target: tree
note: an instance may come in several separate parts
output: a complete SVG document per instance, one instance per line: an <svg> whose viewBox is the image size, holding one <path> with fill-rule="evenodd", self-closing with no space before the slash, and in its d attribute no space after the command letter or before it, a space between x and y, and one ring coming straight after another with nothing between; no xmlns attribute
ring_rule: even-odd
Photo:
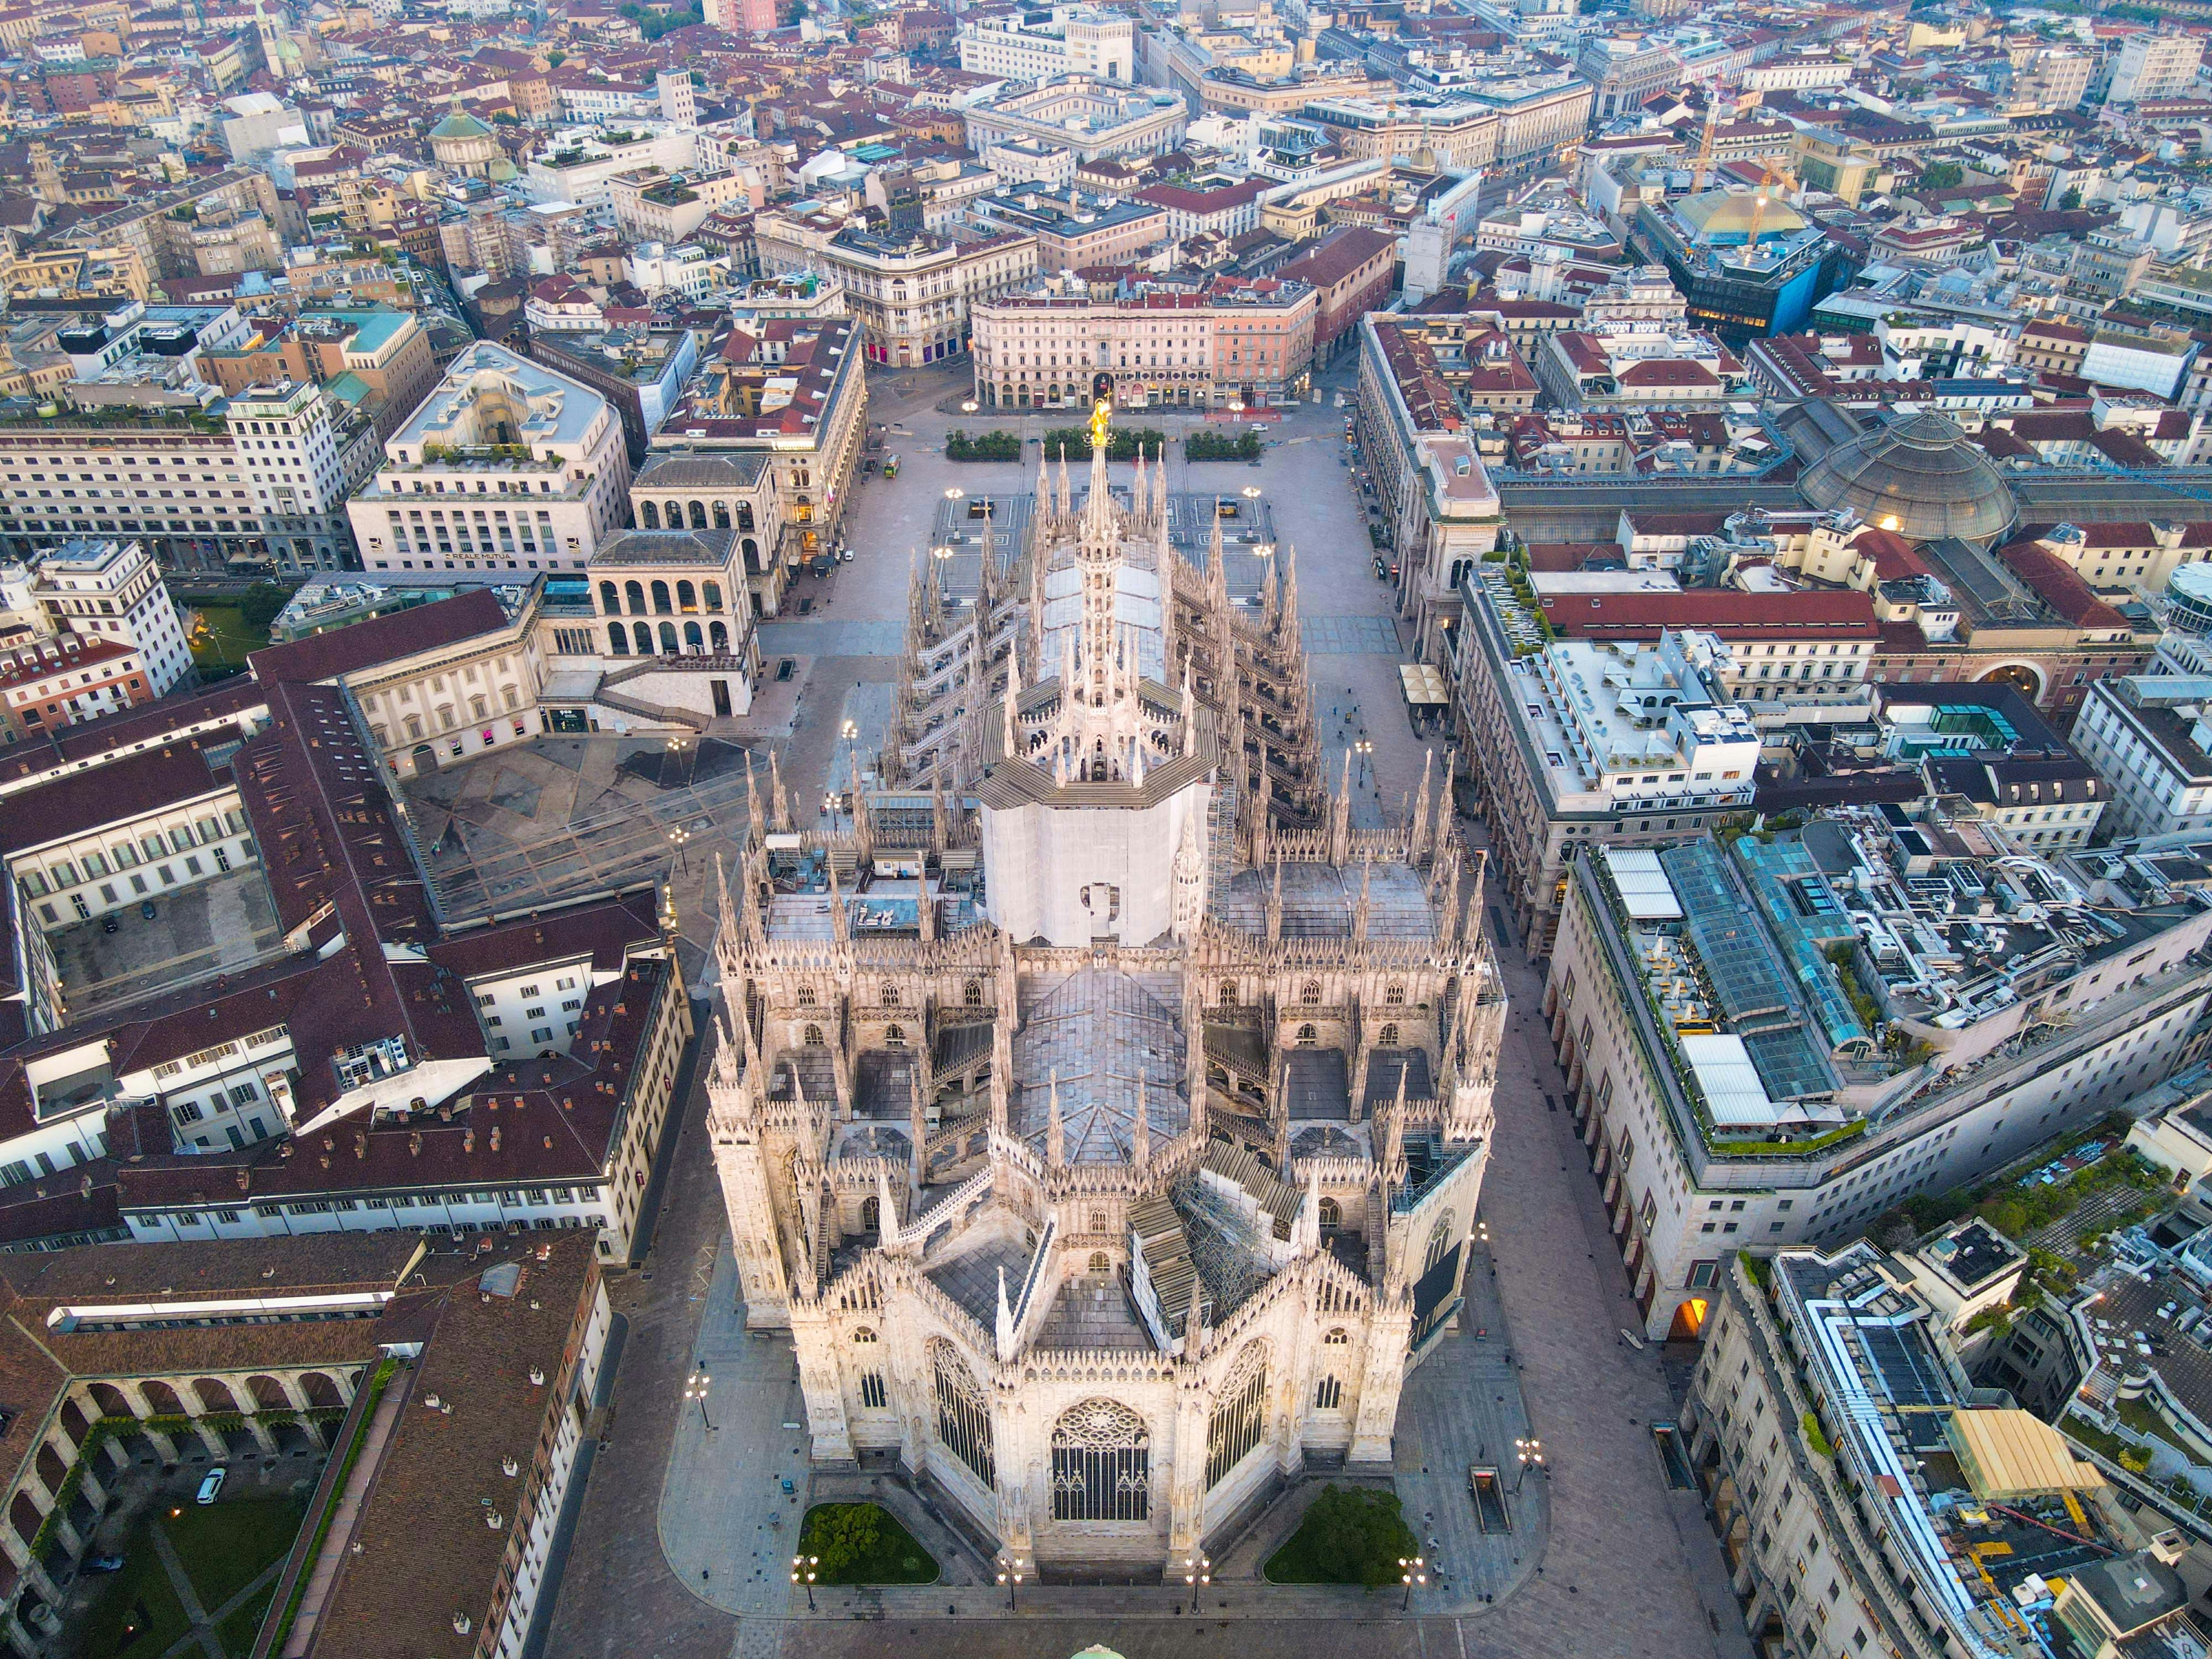
<svg viewBox="0 0 2212 1659"><path fill-rule="evenodd" d="M1327 1582L1360 1583L1371 1588L1396 1580L1400 1574L1399 1559L1416 1553L1417 1539L1401 1518L1400 1499L1393 1493L1368 1490L1340 1489L1331 1484L1309 1510L1301 1528L1309 1540L1309 1559Z"/></svg>
<svg viewBox="0 0 2212 1659"><path fill-rule="evenodd" d="M1920 188L1929 190L1942 190L1954 187L1963 183L1963 168L1958 164L1948 162L1935 162L1923 168L1919 180Z"/></svg>
<svg viewBox="0 0 2212 1659"><path fill-rule="evenodd" d="M264 633L289 601L292 589L273 583L256 583L248 588L241 598L240 609L242 621L249 629Z"/></svg>
<svg viewBox="0 0 2212 1659"><path fill-rule="evenodd" d="M2060 211L2069 212L2079 210L2082 204L2082 195L2078 186L2068 190L2062 198L2058 205Z"/></svg>
<svg viewBox="0 0 2212 1659"><path fill-rule="evenodd" d="M809 1516L800 1553L819 1557L821 1577L833 1583L874 1553L881 1540L881 1511L873 1503L822 1505Z"/></svg>
<svg viewBox="0 0 2212 1659"><path fill-rule="evenodd" d="M567 54L563 50L555 49L548 52L547 58L549 68L557 68L566 61Z"/></svg>

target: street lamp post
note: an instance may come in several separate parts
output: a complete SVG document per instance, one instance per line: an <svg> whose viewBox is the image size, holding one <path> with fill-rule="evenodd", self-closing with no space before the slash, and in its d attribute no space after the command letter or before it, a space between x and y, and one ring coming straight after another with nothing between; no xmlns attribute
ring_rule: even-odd
<svg viewBox="0 0 2212 1659"><path fill-rule="evenodd" d="M804 1584L810 1612L817 1610L812 1589L817 1576L818 1556L794 1555L791 1576L792 1583Z"/></svg>
<svg viewBox="0 0 2212 1659"><path fill-rule="evenodd" d="M1358 757L1359 781L1363 786L1368 780L1373 746L1371 740L1359 739L1353 744L1354 753Z"/></svg>
<svg viewBox="0 0 2212 1659"><path fill-rule="evenodd" d="M1546 1458L1539 1438L1516 1438L1515 1443L1519 1468L1514 1492L1516 1495L1531 1468L1540 1470L1546 1469Z"/></svg>
<svg viewBox="0 0 2212 1659"><path fill-rule="evenodd" d="M1185 1583L1194 1591L1194 1611L1195 1611L1195 1593L1210 1584L1210 1559L1202 1554L1185 1558Z"/></svg>
<svg viewBox="0 0 2212 1659"><path fill-rule="evenodd" d="M702 1365L691 1374L686 1383L684 1398L688 1402L696 1402L698 1406L703 1425L710 1431L714 1431L716 1427L708 1415L707 1404L711 1379L706 1369Z"/></svg>
<svg viewBox="0 0 2212 1659"><path fill-rule="evenodd" d="M1418 1555L1412 1558L1400 1558L1399 1562L1401 1571L1401 1583L1405 1588L1401 1612L1409 1612L1412 1590L1418 1585L1425 1586L1425 1559Z"/></svg>
<svg viewBox="0 0 2212 1659"><path fill-rule="evenodd" d="M684 872L688 876L688 854L684 851L692 835L688 830L679 826L670 829L666 835L672 847L678 852Z"/></svg>
<svg viewBox="0 0 2212 1659"><path fill-rule="evenodd" d="M1028 1565L1024 1557L1018 1553L1001 1551L999 1559L998 1582L1008 1589L1010 1612L1017 1609L1017 1589L1023 1578Z"/></svg>
<svg viewBox="0 0 2212 1659"><path fill-rule="evenodd" d="M830 819L830 827L833 834L838 828L838 798L834 792L825 793L823 809L824 813Z"/></svg>

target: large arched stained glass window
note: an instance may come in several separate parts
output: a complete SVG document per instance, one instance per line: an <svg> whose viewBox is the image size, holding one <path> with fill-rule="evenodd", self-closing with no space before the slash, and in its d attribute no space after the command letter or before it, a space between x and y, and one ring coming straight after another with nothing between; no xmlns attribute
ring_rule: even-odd
<svg viewBox="0 0 2212 1659"><path fill-rule="evenodd" d="M939 1337L930 1343L938 1408L938 1430L940 1441L988 1487L996 1484L990 1409L987 1396L951 1343Z"/></svg>
<svg viewBox="0 0 2212 1659"><path fill-rule="evenodd" d="M1054 1517L1059 1521L1146 1521L1149 1516L1149 1431L1142 1417L1121 1404L1103 1397L1088 1400L1063 1413L1054 1425L1051 1443Z"/></svg>
<svg viewBox="0 0 2212 1659"><path fill-rule="evenodd" d="M1265 1427L1265 1401L1267 1381L1266 1343L1255 1340L1242 1351L1218 1393L1209 1424L1206 1484L1210 1489L1232 1471L1259 1443Z"/></svg>

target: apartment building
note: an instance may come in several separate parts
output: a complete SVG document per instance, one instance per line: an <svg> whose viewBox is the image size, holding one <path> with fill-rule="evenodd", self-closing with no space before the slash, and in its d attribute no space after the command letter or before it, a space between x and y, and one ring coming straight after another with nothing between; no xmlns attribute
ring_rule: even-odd
<svg viewBox="0 0 2212 1659"><path fill-rule="evenodd" d="M1262 406L1299 396L1309 375L1317 304L1311 286L1282 280L1220 277L1200 286L1137 283L1112 299L1093 299L1085 284L1056 281L978 308L974 341L975 396L989 406L1088 408L1095 374L1111 374L1117 403L1129 408Z"/></svg>
<svg viewBox="0 0 2212 1659"><path fill-rule="evenodd" d="M1042 82L1073 73L1127 83L1133 82L1135 27L1132 17L1094 5L1060 3L1042 11L1028 9L963 20L957 31L961 69L969 73L1015 81Z"/></svg>
<svg viewBox="0 0 2212 1659"><path fill-rule="evenodd" d="M2160 673L2129 675L2093 682L2071 732L2074 744L2108 783L2110 830L2119 837L2151 837L2199 831L2212 824L2212 720L2208 720L2208 704L2212 704L2212 682L2196 674Z"/></svg>
<svg viewBox="0 0 2212 1659"><path fill-rule="evenodd" d="M867 392L856 322L848 317L821 319L775 318L736 327L693 379L669 416L632 487L641 526L647 505L657 502L662 528L674 527L667 515L672 502L684 506L685 527L691 527L695 502L707 527L732 526L756 616L776 614L789 581L802 563L836 546L865 439ZM774 504L758 492L765 483ZM765 473L752 462L764 457Z"/></svg>
<svg viewBox="0 0 2212 1659"><path fill-rule="evenodd" d="M1592 330L1564 330L1551 335L1536 352L1533 368L1539 383L1560 409L1615 410L1715 404L1741 393L1748 379L1735 355L1711 336L1633 323Z"/></svg>
<svg viewBox="0 0 2212 1659"><path fill-rule="evenodd" d="M12 744L27 735L100 718L154 698L141 652L119 640L84 639L70 635L9 653L0 663L0 740Z"/></svg>
<svg viewBox="0 0 2212 1659"><path fill-rule="evenodd" d="M1358 345L1358 323L1367 312L1383 308L1390 290L1397 255L1395 238L1370 228L1347 227L1334 232L1310 250L1277 270L1279 278L1307 283L1316 290L1315 356L1325 363Z"/></svg>
<svg viewBox="0 0 2212 1659"><path fill-rule="evenodd" d="M281 381L249 386L228 401L224 409L241 473L250 489L267 544L288 550L283 563L289 568L339 569L359 567L345 506L347 496L374 471L381 453L373 422L313 382Z"/></svg>
<svg viewBox="0 0 2212 1659"><path fill-rule="evenodd" d="M622 424L610 402L578 381L489 342L477 342L459 354L428 400L385 442L383 462L347 506L364 568L372 570L583 570L598 543L622 525L630 472Z"/></svg>
<svg viewBox="0 0 2212 1659"><path fill-rule="evenodd" d="M0 607L9 626L1 631L12 647L27 641L65 651L100 644L122 645L136 653L144 670L149 696L161 698L189 677L192 667L183 627L155 561L140 543L70 538L20 562L0 562Z"/></svg>
<svg viewBox="0 0 2212 1659"><path fill-rule="evenodd" d="M380 442L418 405L439 377L427 333L416 318L404 312L372 307L306 310L288 323L262 322L258 341L201 353L201 369L207 379L233 398L256 384L287 380L337 385L337 392L359 393L356 405L369 416Z"/></svg>
<svg viewBox="0 0 2212 1659"><path fill-rule="evenodd" d="M1038 270L1049 273L1136 263L1170 237L1170 216L1165 209L1146 201L1115 199L1064 186L1005 190L974 199L967 210L975 222L1036 239Z"/></svg>
<svg viewBox="0 0 2212 1659"><path fill-rule="evenodd" d="M1458 672L1457 653L1448 647L1462 610L1463 578L1497 547L1503 509L1481 456L1473 420L1445 366L1449 356L1464 369L1464 319L1435 315L1408 319L1373 313L1362 319L1360 374L1354 428L1359 449L1376 481L1399 566L1396 608L1415 626L1418 657L1451 676Z"/></svg>
<svg viewBox="0 0 2212 1659"><path fill-rule="evenodd" d="M1167 154L1182 144L1189 117L1184 101L1169 93L1127 87L1087 76L1069 76L969 105L963 112L969 149L981 155L1000 144L1031 144L1046 150L1072 154L1079 166L1106 156Z"/></svg>
<svg viewBox="0 0 2212 1659"><path fill-rule="evenodd" d="M2018 860L1972 820L1892 807L1837 808L1771 840L1678 832L1656 848L1587 846L1565 864L1543 1005L1583 1135L1650 1334L1691 1331L1725 1258L1739 1249L1846 1241L1911 1194L1963 1187L2146 1088L2197 1056L2212 976L2200 959L2212 916L2181 893L2119 892L2100 860L2057 854Z"/></svg>
<svg viewBox="0 0 2212 1659"><path fill-rule="evenodd" d="M1871 1651L1919 1659L1963 1652L1998 1659L2035 1659L2050 1653L2194 1652L2203 1644L2178 1565L2191 1541L2146 1482L2126 1492L2050 1425L1975 1386L1962 1362L1959 1321L1943 1310L1957 1299L1923 1250L1894 1256L1862 1241L1832 1251L1785 1249L1758 1267L1737 1256L1717 1259L1705 1294L1705 1349L1668 1445L1707 1499L1734 1589L1756 1646L1816 1659L1856 1659ZM2000 1287L2019 1277L2021 1254L1983 1229L1952 1251L1954 1263Z"/></svg>
<svg viewBox="0 0 2212 1659"><path fill-rule="evenodd" d="M2179 30L2145 29L2127 35L2120 44L2106 100L2114 105L2182 96L2195 86L2205 43L2201 36Z"/></svg>
<svg viewBox="0 0 2212 1659"><path fill-rule="evenodd" d="M757 216L756 235L763 271L769 276L825 269L842 283L848 310L859 326L862 353L868 362L912 368L948 358L969 349L973 308L1024 285L1036 274L1037 245L1034 236L975 228L895 240L824 214L803 215L770 210Z"/></svg>

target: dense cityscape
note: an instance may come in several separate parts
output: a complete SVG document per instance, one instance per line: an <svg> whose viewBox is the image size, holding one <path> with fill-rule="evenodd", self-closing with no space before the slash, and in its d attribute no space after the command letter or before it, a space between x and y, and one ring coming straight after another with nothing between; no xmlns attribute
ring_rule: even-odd
<svg viewBox="0 0 2212 1659"><path fill-rule="evenodd" d="M833 0L31 0L0 19L0 1642L46 1659L1193 1659L1230 1644L1304 1659L2212 1659L2212 0L1399 0L920 4Z"/></svg>

